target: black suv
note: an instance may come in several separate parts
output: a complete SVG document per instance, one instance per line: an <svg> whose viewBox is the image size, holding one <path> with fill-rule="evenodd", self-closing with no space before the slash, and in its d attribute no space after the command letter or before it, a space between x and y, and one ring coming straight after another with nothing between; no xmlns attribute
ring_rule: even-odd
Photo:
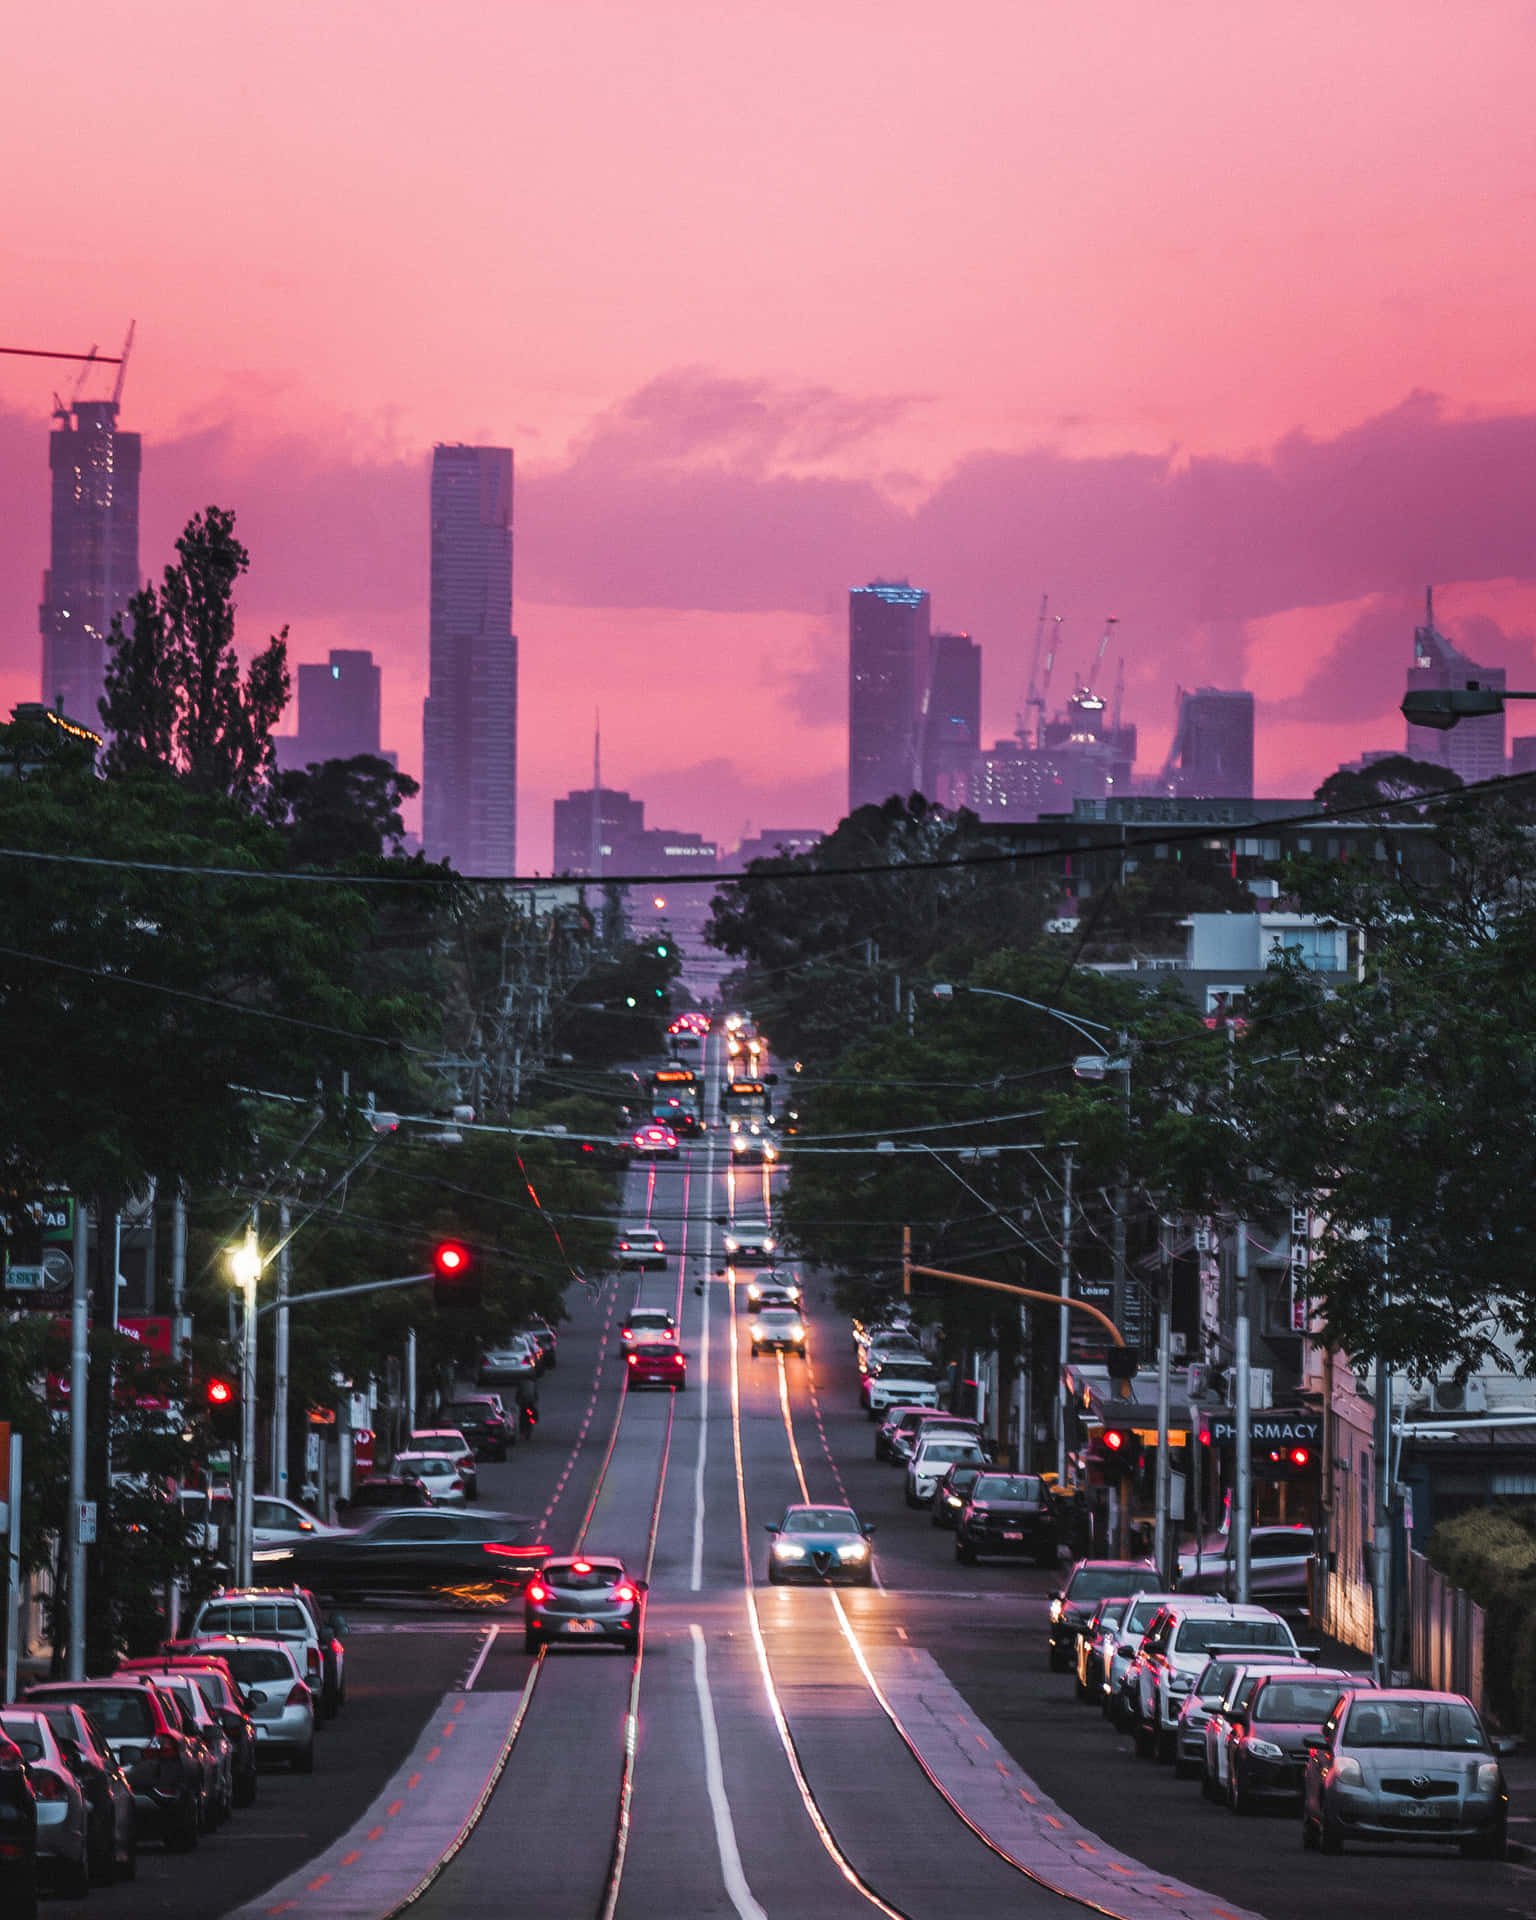
<svg viewBox="0 0 1536 1920"><path fill-rule="evenodd" d="M442 1425L456 1429L464 1435L478 1457L504 1462L516 1438L515 1422L498 1413L494 1405L484 1400L453 1401L441 1407L438 1418Z"/></svg>

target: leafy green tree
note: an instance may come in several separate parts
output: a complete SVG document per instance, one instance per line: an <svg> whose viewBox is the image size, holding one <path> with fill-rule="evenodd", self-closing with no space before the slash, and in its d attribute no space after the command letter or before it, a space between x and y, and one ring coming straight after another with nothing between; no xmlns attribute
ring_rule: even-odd
<svg viewBox="0 0 1536 1920"><path fill-rule="evenodd" d="M272 781L272 812L287 829L293 864L332 868L357 859L375 859L399 853L405 830L401 807L421 790L418 782L378 756L364 754L345 760L336 759L278 773Z"/></svg>
<svg viewBox="0 0 1536 1920"><path fill-rule="evenodd" d="M250 563L248 553L234 535L234 513L212 506L192 518L177 542L178 562L165 568L160 591L150 584L129 601L127 621L114 617L101 718L110 738L102 764L110 776L148 767L174 773L196 791L235 799L250 808L260 801L275 765L271 734L287 703L290 685L286 654L286 628L253 658L243 678L235 648L235 585Z"/></svg>
<svg viewBox="0 0 1536 1920"><path fill-rule="evenodd" d="M1317 790L1314 797L1326 811L1352 811L1375 806L1391 809L1380 817L1398 819L1403 817L1402 801L1418 797L1442 795L1462 788L1462 778L1450 769L1403 754L1394 754L1368 764L1359 771L1341 769L1328 777Z"/></svg>

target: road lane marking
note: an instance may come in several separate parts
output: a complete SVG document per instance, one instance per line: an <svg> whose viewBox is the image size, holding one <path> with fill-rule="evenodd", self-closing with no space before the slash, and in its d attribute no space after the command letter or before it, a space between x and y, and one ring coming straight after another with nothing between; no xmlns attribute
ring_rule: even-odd
<svg viewBox="0 0 1536 1920"><path fill-rule="evenodd" d="M693 1674L699 1706L706 1781L719 1859L726 1892L741 1920L766 1920L765 1911L753 1896L743 1870L723 1774L718 1727L707 1668L707 1649L701 1625L691 1622L689 1630L693 1646Z"/></svg>
<svg viewBox="0 0 1536 1920"><path fill-rule="evenodd" d="M715 1146L712 1137L708 1142L705 1186L706 1206L703 1260L702 1318L700 1340L701 1365L699 1434L694 1480L694 1519L690 1574L690 1591L701 1590L705 1521L705 1486L710 1378L710 1309L713 1224L707 1209L712 1199L712 1185L715 1174Z"/></svg>
<svg viewBox="0 0 1536 1920"><path fill-rule="evenodd" d="M472 1691L485 1663L487 1657L500 1632L500 1625L493 1625L486 1630L486 1637L464 1683L463 1692ZM446 1731L452 1731L451 1725Z"/></svg>

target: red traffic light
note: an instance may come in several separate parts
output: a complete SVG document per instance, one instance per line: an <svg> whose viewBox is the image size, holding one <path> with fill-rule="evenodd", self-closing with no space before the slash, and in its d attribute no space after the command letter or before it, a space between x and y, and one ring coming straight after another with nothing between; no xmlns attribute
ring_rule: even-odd
<svg viewBox="0 0 1536 1920"><path fill-rule="evenodd" d="M231 1383L222 1379L211 1379L207 1385L207 1399L210 1406L215 1407L227 1406L233 1402L235 1396L234 1389Z"/></svg>
<svg viewBox="0 0 1536 1920"><path fill-rule="evenodd" d="M440 1244L434 1249L433 1262L435 1272L445 1277L455 1277L463 1275L469 1269L470 1257L468 1250L460 1243L449 1241Z"/></svg>
<svg viewBox="0 0 1536 1920"><path fill-rule="evenodd" d="M1305 1447L1295 1447L1290 1451L1289 1460L1292 1466L1298 1468L1306 1468L1310 1462L1310 1451Z"/></svg>
<svg viewBox="0 0 1536 1920"><path fill-rule="evenodd" d="M434 1289L435 1304L442 1308L463 1310L478 1307L480 1303L480 1281L471 1252L464 1244L456 1241L444 1241L433 1249Z"/></svg>
<svg viewBox="0 0 1536 1920"><path fill-rule="evenodd" d="M1113 1453L1119 1453L1125 1446L1127 1436L1123 1431L1112 1429L1104 1432L1102 1436L1102 1443L1106 1451Z"/></svg>

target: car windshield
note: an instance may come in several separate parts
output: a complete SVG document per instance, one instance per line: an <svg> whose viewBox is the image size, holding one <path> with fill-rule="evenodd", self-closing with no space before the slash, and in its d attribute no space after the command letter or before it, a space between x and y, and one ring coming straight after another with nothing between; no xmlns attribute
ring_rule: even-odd
<svg viewBox="0 0 1536 1920"><path fill-rule="evenodd" d="M300 1606L290 1603L223 1602L206 1605L198 1617L195 1631L200 1635L219 1634L251 1635L268 1637L292 1634L307 1635L311 1632L311 1624Z"/></svg>
<svg viewBox="0 0 1536 1920"><path fill-rule="evenodd" d="M1268 1683L1258 1692L1253 1703L1253 1717L1257 1720L1320 1727L1338 1699L1341 1683L1335 1679L1323 1682L1286 1681Z"/></svg>
<svg viewBox="0 0 1536 1920"><path fill-rule="evenodd" d="M988 1474L979 1477L973 1488L973 1498L978 1501L1042 1501L1044 1497L1043 1484L1037 1477L1025 1475Z"/></svg>
<svg viewBox="0 0 1536 1920"><path fill-rule="evenodd" d="M240 1685L247 1688L266 1682L286 1681L293 1679L293 1669L285 1656L275 1649L259 1648L229 1648L219 1650Z"/></svg>
<svg viewBox="0 0 1536 1920"><path fill-rule="evenodd" d="M484 1423L492 1417L492 1410L487 1404L469 1404L467 1405L451 1405L443 1410L462 1428Z"/></svg>
<svg viewBox="0 0 1536 1920"><path fill-rule="evenodd" d="M20 1751L24 1759L30 1763L43 1761L48 1757L45 1743L36 1724L17 1715L0 1715L0 1726Z"/></svg>
<svg viewBox="0 0 1536 1920"><path fill-rule="evenodd" d="M785 1517L784 1531L799 1533L829 1533L858 1531L858 1522L852 1510L844 1508L812 1508L789 1512Z"/></svg>
<svg viewBox="0 0 1536 1920"><path fill-rule="evenodd" d="M153 1710L141 1691L94 1689L87 1693L67 1697L88 1708L109 1740L153 1737L158 1730Z"/></svg>
<svg viewBox="0 0 1536 1920"><path fill-rule="evenodd" d="M926 1463L945 1461L955 1462L975 1457L979 1450L974 1442L956 1441L925 1441L920 1450L922 1460Z"/></svg>
<svg viewBox="0 0 1536 1920"><path fill-rule="evenodd" d="M210 1707L221 1707L227 1704L222 1676L207 1670L188 1670L187 1678L198 1687Z"/></svg>
<svg viewBox="0 0 1536 1920"><path fill-rule="evenodd" d="M1344 1745L1361 1748L1410 1748L1445 1751L1486 1751L1488 1742L1474 1709L1462 1701L1394 1701L1365 1698L1351 1705L1345 1729Z"/></svg>
<svg viewBox="0 0 1536 1920"><path fill-rule="evenodd" d="M1138 1580L1134 1571L1120 1566L1080 1566L1073 1572L1066 1589L1066 1597L1077 1603L1097 1600L1121 1592L1128 1585L1135 1591L1139 1591L1152 1580L1152 1571L1148 1569L1144 1580Z"/></svg>
<svg viewBox="0 0 1536 1920"><path fill-rule="evenodd" d="M1293 1644L1288 1630L1280 1620L1234 1620L1217 1618L1185 1620L1178 1629L1175 1645L1180 1654L1205 1653L1217 1648L1240 1647L1289 1647Z"/></svg>
<svg viewBox="0 0 1536 1920"><path fill-rule="evenodd" d="M548 1585L556 1589L574 1591L594 1591L617 1585L625 1576L622 1566L612 1563L569 1563L546 1566L542 1576Z"/></svg>
<svg viewBox="0 0 1536 1920"><path fill-rule="evenodd" d="M950 1469L946 1477L949 1486L952 1491L966 1491L972 1487L980 1475L981 1468L972 1463L959 1465Z"/></svg>

